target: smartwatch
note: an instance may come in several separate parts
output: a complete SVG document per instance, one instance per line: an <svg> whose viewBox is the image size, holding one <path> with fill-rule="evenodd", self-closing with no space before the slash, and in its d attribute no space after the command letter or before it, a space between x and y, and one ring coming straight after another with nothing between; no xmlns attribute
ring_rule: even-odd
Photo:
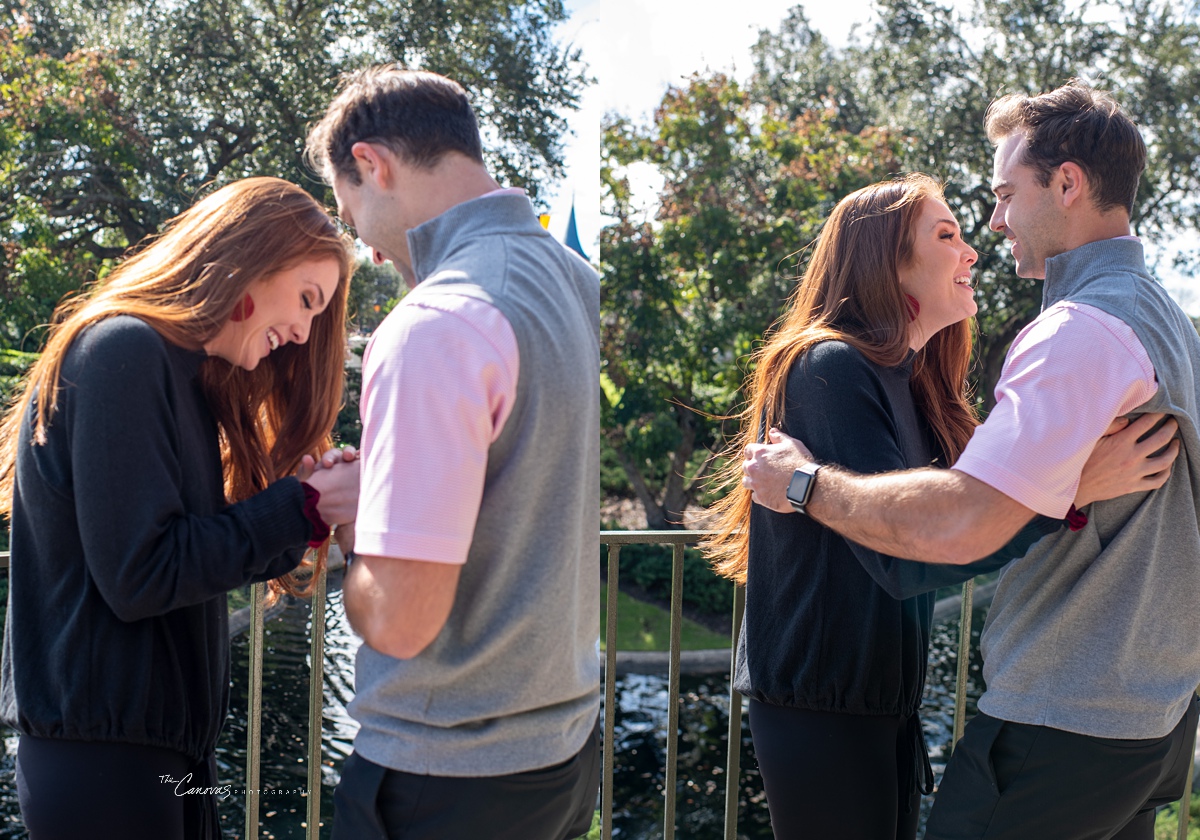
<svg viewBox="0 0 1200 840"><path fill-rule="evenodd" d="M816 479L817 473L822 466L816 463L809 463L794 472L789 484L786 495L788 501L797 513L806 514L806 506L811 498Z"/></svg>

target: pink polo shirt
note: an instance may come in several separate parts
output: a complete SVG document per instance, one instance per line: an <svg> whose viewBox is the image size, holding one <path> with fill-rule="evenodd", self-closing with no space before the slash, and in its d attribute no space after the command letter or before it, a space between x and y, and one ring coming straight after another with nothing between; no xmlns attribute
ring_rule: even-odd
<svg viewBox="0 0 1200 840"><path fill-rule="evenodd" d="M488 450L502 430L515 400L519 366L517 342L508 320L492 305L471 297L443 293L422 300L419 284L388 316L374 334L364 355L362 399L362 475L355 540L356 553L460 565L466 561L483 492Z"/></svg>
<svg viewBox="0 0 1200 840"><path fill-rule="evenodd" d="M1082 470L1097 440L1115 418L1133 411L1156 393L1158 386L1151 361L1132 329L1122 321L1096 307L1064 301L1051 306L1020 333L1010 349L996 391L996 406L977 430L953 468L976 478L1040 514L1063 519L1073 502Z"/></svg>

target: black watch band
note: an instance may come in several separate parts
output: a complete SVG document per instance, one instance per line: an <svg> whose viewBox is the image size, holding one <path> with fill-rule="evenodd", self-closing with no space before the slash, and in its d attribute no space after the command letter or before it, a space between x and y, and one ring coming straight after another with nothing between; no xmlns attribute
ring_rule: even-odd
<svg viewBox="0 0 1200 840"><path fill-rule="evenodd" d="M793 509L798 513L806 514L806 506L810 501L815 484L817 473L822 466L816 463L808 463L794 472L789 484L786 496Z"/></svg>

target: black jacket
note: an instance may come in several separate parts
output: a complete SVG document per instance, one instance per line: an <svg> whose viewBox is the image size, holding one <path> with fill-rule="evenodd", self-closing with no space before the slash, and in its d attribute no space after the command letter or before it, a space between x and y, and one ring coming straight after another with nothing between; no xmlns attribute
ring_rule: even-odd
<svg viewBox="0 0 1200 840"><path fill-rule="evenodd" d="M122 315L95 324L79 336L65 355L58 409L42 446L30 446L32 407L21 433L13 507L9 599L0 678L0 720L21 732L47 738L124 742L170 748L198 761L213 751L226 712L229 674L226 592L243 584L279 576L297 566L312 528L303 513L303 491L295 478L282 479L247 501L225 505L217 428L195 377L206 354L174 347L143 321Z"/></svg>
<svg viewBox="0 0 1200 840"><path fill-rule="evenodd" d="M935 590L999 568L1063 523L1039 517L998 554L966 566L932 565L889 557L851 542L806 516L778 514L755 504L751 516L746 608L738 648L735 688L756 700L781 706L833 712L911 716L919 706L924 686ZM789 371L783 430L805 442L818 461L837 464L863 474L938 465L940 450L929 427L915 407L909 384L913 361L896 368L879 368L846 343L830 341L815 345Z"/></svg>

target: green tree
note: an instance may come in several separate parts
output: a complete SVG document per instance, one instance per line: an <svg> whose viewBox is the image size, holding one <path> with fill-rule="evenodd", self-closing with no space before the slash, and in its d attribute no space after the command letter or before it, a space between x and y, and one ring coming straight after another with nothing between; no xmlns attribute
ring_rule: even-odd
<svg viewBox="0 0 1200 840"><path fill-rule="evenodd" d="M705 416L729 414L739 408L742 361L782 308L786 293L804 262L786 260L811 241L834 201L867 182L897 171L925 171L946 181L947 200L979 254L977 389L987 409L1008 345L1041 308L1041 282L1016 277L1002 237L989 229L991 150L982 125L986 107L998 94L1049 90L1079 76L1115 93L1143 129L1150 155L1134 218L1135 231L1152 243L1167 243L1178 231L1200 229L1200 25L1196 0L1084 0L980 0L965 10L928 0L877 0L875 23L842 48L832 46L795 7L776 30L762 32L754 50L755 70L744 89L720 77L696 78L686 89L669 92L649 129L636 128L617 115L605 127L602 169L607 214L615 221L602 232L604 287L602 306L604 426L608 457L620 463L652 526L664 527L694 498L731 429ZM627 166L638 161L652 163L666 180L654 223L639 220L630 206ZM1200 255L1184 253L1177 264L1186 271L1200 265Z"/></svg>
<svg viewBox="0 0 1200 840"><path fill-rule="evenodd" d="M1167 242L1178 230L1198 228L1197 197L1200 193L1200 27L1195 0L1122 0L1078 3L1059 0L980 0L968 8L943 6L931 0L877 0L877 25L845 49L834 49L809 24L797 6L774 32L763 32L754 50L756 73L751 88L757 98L786 103L797 113L827 102L835 103L841 127L854 132L866 126L887 126L908 139L901 153L903 169L928 172L947 181L947 199L979 255L979 393L989 408L1005 353L1016 333L1040 311L1041 281L1017 278L1002 237L987 228L994 202L990 192L992 149L985 136L983 120L988 103L999 94L1047 91L1079 76L1113 92L1142 128L1149 148L1149 165L1141 184L1134 219L1135 232L1153 242Z"/></svg>
<svg viewBox="0 0 1200 840"><path fill-rule="evenodd" d="M0 346L29 351L39 349L44 325L58 301L93 277L100 259L123 248L122 217L111 205L82 211L92 187L117 193L134 176L140 139L130 120L120 111L114 86L120 67L104 53L80 50L58 58L31 49L31 26L0 27ZM86 226L63 225L63 219L84 211L90 215ZM50 180L58 184L53 196L44 190Z"/></svg>
<svg viewBox="0 0 1200 840"><path fill-rule="evenodd" d="M743 373L740 363L779 314L794 282L796 268L789 258L811 241L824 217L843 194L895 171L895 137L872 128L851 132L835 127L836 110L821 107L790 116L774 103L757 104L734 82L720 75L694 77L686 87L667 91L651 126L641 130L623 119L614 119L604 128L602 174L607 213L616 220L602 231L602 421L606 443L619 462L653 529L673 526L698 497L725 444L721 418L737 410ZM630 202L628 167L635 162L652 163L665 178L660 210L654 223L638 221Z"/></svg>
<svg viewBox="0 0 1200 840"><path fill-rule="evenodd" d="M352 279L348 304L349 316L354 330L365 335L372 333L401 298L404 290L402 277L391 264L376 265L369 259L360 259Z"/></svg>
<svg viewBox="0 0 1200 840"><path fill-rule="evenodd" d="M250 175L271 174L297 182L328 202L332 196L302 162L306 127L319 117L343 72L387 61L437 71L457 79L474 93L490 165L501 179L525 187L536 201L541 183L561 174L564 113L577 106L586 78L576 48L553 41L552 27L566 17L560 0L525 3L512 0L410 0L388 4L367 0L200 0L184 3L144 3L133 0L20 0L12 20L3 24L0 46L6 61L0 81L0 111L20 117L0 126L0 237L5 253L4 271L32 288L36 280L54 286L38 302L74 288L190 204L207 186ZM66 246L66 256L43 266L32 249L39 243L53 251Z"/></svg>

